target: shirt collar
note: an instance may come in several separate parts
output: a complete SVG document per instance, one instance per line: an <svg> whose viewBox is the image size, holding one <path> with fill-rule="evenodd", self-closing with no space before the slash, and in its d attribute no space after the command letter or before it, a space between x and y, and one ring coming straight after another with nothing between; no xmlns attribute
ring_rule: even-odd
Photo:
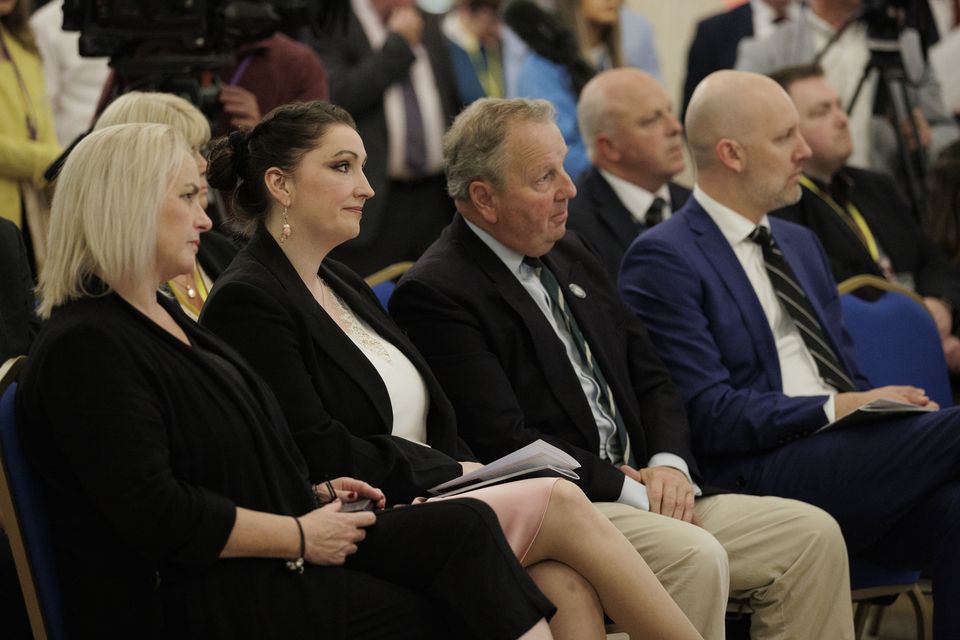
<svg viewBox="0 0 960 640"><path fill-rule="evenodd" d="M505 264L512 274L519 278L523 278L523 273L521 269L524 256L518 252L508 247L499 241L490 234L465 218L464 219L467 225L488 248Z"/></svg>
<svg viewBox="0 0 960 640"><path fill-rule="evenodd" d="M656 197L660 197L666 202L668 211L672 209L668 185L664 184L656 192L652 193L637 185L613 174L603 169L598 169L599 173L608 183L621 202L636 222L644 223L647 212ZM665 212L664 219L668 218L668 212Z"/></svg>
<svg viewBox="0 0 960 640"><path fill-rule="evenodd" d="M757 226L745 217L732 209L720 203L705 193L696 185L693 192L693 196L704 209L720 230L732 247L749 240L749 236ZM765 214L759 224L770 230L769 217Z"/></svg>

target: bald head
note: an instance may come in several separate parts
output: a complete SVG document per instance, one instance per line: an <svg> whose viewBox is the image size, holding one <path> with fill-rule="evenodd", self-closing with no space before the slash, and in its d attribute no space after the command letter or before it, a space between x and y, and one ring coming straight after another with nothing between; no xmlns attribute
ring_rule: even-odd
<svg viewBox="0 0 960 640"><path fill-rule="evenodd" d="M583 88L578 105L578 118L581 133L587 147L589 157L595 166L652 192L656 190L685 168L683 156L682 126L673 114L671 100L657 79L644 71L631 68L617 68L598 74Z"/></svg>
<svg viewBox="0 0 960 640"><path fill-rule="evenodd" d="M685 121L688 142L698 170L702 172L719 161L716 152L717 143L724 139L731 139L743 144L757 132L757 124L771 120L778 110L795 111L791 99L777 83L765 76L748 72L724 70L709 75L696 87L687 109Z"/></svg>
<svg viewBox="0 0 960 640"><path fill-rule="evenodd" d="M600 133L609 133L615 127L617 120L628 114L637 104L632 100L638 96L664 93L658 80L647 72L634 68L622 67L605 71L596 75L586 84L581 93L577 107L578 122L582 137L585 141L589 155L592 160L595 152L596 137Z"/></svg>
<svg viewBox="0 0 960 640"><path fill-rule="evenodd" d="M769 78L757 74L735 71L720 71L710 75L697 86L689 104L686 118L688 139L697 167L697 183L705 193L756 223L769 211L796 202L802 194L799 183L803 161L810 157L810 150L799 131L799 117L791 99L779 85Z"/></svg>

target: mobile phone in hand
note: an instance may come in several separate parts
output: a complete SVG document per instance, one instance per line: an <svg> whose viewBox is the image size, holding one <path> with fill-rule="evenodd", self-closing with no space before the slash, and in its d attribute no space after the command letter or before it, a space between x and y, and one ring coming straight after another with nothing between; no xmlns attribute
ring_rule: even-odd
<svg viewBox="0 0 960 640"><path fill-rule="evenodd" d="M340 511L346 513L365 511L372 511L375 509L375 505L371 499L359 499L352 502L343 502Z"/></svg>

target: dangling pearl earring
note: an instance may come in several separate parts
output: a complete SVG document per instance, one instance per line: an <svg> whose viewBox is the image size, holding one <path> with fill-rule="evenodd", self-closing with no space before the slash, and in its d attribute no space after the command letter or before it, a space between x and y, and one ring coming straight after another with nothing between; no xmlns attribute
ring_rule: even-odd
<svg viewBox="0 0 960 640"><path fill-rule="evenodd" d="M288 237L289 238L291 234L291 227L288 220L288 210L286 206L285 206L281 215L282 219L282 226L279 241L282 245Z"/></svg>

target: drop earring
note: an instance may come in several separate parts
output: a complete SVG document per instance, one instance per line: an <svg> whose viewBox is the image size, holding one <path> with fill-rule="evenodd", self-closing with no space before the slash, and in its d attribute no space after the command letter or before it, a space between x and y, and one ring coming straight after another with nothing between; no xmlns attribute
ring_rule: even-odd
<svg viewBox="0 0 960 640"><path fill-rule="evenodd" d="M288 209L285 205L281 214L282 224L281 231L279 240L280 244L284 243L286 239L290 237L292 231L288 219Z"/></svg>

